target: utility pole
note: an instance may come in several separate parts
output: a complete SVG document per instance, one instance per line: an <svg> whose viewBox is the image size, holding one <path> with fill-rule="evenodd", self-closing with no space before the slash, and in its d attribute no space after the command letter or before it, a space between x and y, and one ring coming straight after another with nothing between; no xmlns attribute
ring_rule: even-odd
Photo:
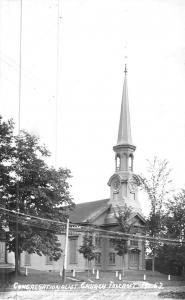
<svg viewBox="0 0 185 300"><path fill-rule="evenodd" d="M19 46L19 91L18 95L19 95L18 114L18 136L20 133L20 128L21 110L21 98L22 80L22 0L20 0L20 27ZM19 219L18 221L19 215L19 200L20 196L19 187L19 177L17 180L17 190L16 209L16 227L15 246L15 272L16 276L18 275L19 267ZM19 159L19 143L18 145L18 161ZM19 160L18 163L19 165Z"/></svg>
<svg viewBox="0 0 185 300"><path fill-rule="evenodd" d="M66 275L67 261L67 257L68 243L69 227L69 217L67 220L66 229L65 244L64 259L63 266L62 281L64 284L66 280Z"/></svg>

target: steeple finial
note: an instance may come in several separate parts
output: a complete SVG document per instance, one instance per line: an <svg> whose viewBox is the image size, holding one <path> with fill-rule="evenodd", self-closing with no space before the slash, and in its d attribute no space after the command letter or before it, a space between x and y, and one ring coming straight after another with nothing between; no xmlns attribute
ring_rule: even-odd
<svg viewBox="0 0 185 300"><path fill-rule="evenodd" d="M125 70L124 71L126 77L128 71L127 68L127 64L125 62Z"/></svg>

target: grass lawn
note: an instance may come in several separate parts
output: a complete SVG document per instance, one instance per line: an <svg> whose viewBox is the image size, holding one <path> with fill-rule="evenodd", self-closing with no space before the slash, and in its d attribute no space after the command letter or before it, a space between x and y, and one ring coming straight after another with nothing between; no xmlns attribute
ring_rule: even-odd
<svg viewBox="0 0 185 300"><path fill-rule="evenodd" d="M94 275L91 270L88 277L87 272L76 272L74 279L71 272L66 272L66 284L71 284L83 282L103 284L107 284L111 281L116 283L125 282L140 281L144 281L144 273L146 276L146 282L153 283L157 283L161 282L164 287L171 286L185 286L185 279L177 276L171 276L170 280L168 280L168 275L163 274L158 272L146 271L142 271L126 270L120 281L116 276L116 272L99 272L99 279L96 279L96 270ZM24 276L24 270L22 270L22 275L20 275L16 278L10 274L1 275L2 280L0 281L10 287L14 282L18 282L21 284L62 284L62 277L60 277L59 272L50 272L28 269L28 276Z"/></svg>
<svg viewBox="0 0 185 300"><path fill-rule="evenodd" d="M144 273L146 277L146 282L153 283L153 284L161 282L164 286L185 286L185 278L180 277L176 276L170 276L170 280L168 280L168 275L157 272L147 271L139 271L129 270L125 271L124 276L122 276L121 281L126 281L130 282L135 281L144 281ZM116 277L116 273L114 272L100 272L99 276L100 278L98 281L96 278L96 271L94 275L93 276L92 271L91 273L88 279L89 279L95 282L104 283L108 283L111 281L118 282L119 284L120 280ZM77 273L76 279L77 278L78 278L82 280L87 281L87 274L88 273L85 272L81 273Z"/></svg>
<svg viewBox="0 0 185 300"><path fill-rule="evenodd" d="M28 291L25 285L34 285L34 287L41 285L50 285L48 286L58 290L58 288L54 286L57 285L63 288L76 285L77 287L76 291L71 291L74 298L80 299L81 295L87 295L91 298L92 294L97 293L97 298L106 299L105 295L102 294L103 290L92 289L88 286L97 286L106 285L104 294L109 295L110 291L115 295L120 295L120 291L124 297L129 294L133 295L135 291L138 295L138 299L141 299L141 292L148 295L148 291L156 293L156 290L152 284L157 284L158 287L162 282L163 290L158 289L158 299L163 298L185 299L185 279L175 276L171 276L170 280L168 280L168 276L159 272L143 271L130 271L132 270L125 271L125 274L120 281L116 276L116 272L99 272L99 279L96 279L96 271L94 275L90 271L89 278L87 272L76 272L75 276L74 278L72 272L67 272L65 286L62 282L62 278L58 272L50 272L28 269L28 276L25 276L25 270L22 270L22 274L16 277L9 274L1 273L0 284L0 293L5 291L13 293L16 291L14 283L18 283L19 287L17 287L19 294L21 290L28 296L32 288L29 286ZM129 289L125 288L121 290L115 286L120 285L130 285ZM46 291L46 294L40 291L42 296L45 295L53 295L51 290ZM61 297L66 296L65 291L63 291ZM137 291L133 288L133 284L138 289ZM146 275L146 279L144 282L144 273ZM85 285L85 289L80 285ZM110 284L112 290L109 290ZM145 288L148 284L147 291Z"/></svg>
<svg viewBox="0 0 185 300"><path fill-rule="evenodd" d="M52 287L56 293L56 299L90 299L94 297L93 299L112 299L117 297L120 299L132 299L131 295L135 299L141 300L145 296L150 297L145 299L158 299L162 298L173 299L185 299L185 279L171 275L171 280L168 280L168 276L158 272L144 271L130 271L132 270L125 271L124 277L120 280L116 277L116 272L99 272L99 279L96 279L96 271L94 275L90 271L89 278L87 272L76 272L75 277L74 278L72 272L67 272L65 286L62 282L62 277L60 277L59 272L47 272L28 269L28 276L25 276L24 272L16 278L13 276L4 276L4 280L1 280L3 277L0 278L0 295L6 296L8 297L11 292L12 297L19 296L25 299L33 299L29 297L44 299L46 295L50 299L54 299ZM105 285L105 289L96 289L96 286L102 286ZM47 286L50 288L42 290L42 286ZM159 289L160 283L162 283L163 289ZM144 273L146 275L146 279L144 282ZM76 286L75 290L70 288ZM154 285L154 284L157 284L157 290ZM120 285L125 287L120 289ZM95 288L91 288L91 286L95 286ZM36 291L33 290L37 287Z"/></svg>

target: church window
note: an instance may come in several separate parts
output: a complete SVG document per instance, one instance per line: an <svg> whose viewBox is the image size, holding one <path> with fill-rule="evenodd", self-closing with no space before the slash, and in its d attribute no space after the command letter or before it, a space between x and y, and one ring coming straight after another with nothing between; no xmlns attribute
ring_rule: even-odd
<svg viewBox="0 0 185 300"><path fill-rule="evenodd" d="M123 170L126 171L127 171L127 154L125 153L123 153Z"/></svg>
<svg viewBox="0 0 185 300"><path fill-rule="evenodd" d="M77 264L77 259L78 259L77 255L77 251L78 237L70 237L69 240L69 263L72 264Z"/></svg>
<svg viewBox="0 0 185 300"><path fill-rule="evenodd" d="M138 240L130 240L130 245L133 246L138 246Z"/></svg>
<svg viewBox="0 0 185 300"><path fill-rule="evenodd" d="M95 238L95 246L97 247L101 247L101 237L97 236Z"/></svg>
<svg viewBox="0 0 185 300"><path fill-rule="evenodd" d="M114 239L109 239L109 246L110 248L114 248Z"/></svg>
<svg viewBox="0 0 185 300"><path fill-rule="evenodd" d="M120 156L118 154L116 157L116 171L119 171L120 169Z"/></svg>
<svg viewBox="0 0 185 300"><path fill-rule="evenodd" d="M133 171L133 157L131 154L129 157L129 164L128 162L129 167L129 171Z"/></svg>
<svg viewBox="0 0 185 300"><path fill-rule="evenodd" d="M135 193L130 192L130 199L134 201L136 198Z"/></svg>
<svg viewBox="0 0 185 300"><path fill-rule="evenodd" d="M109 255L109 263L110 265L114 265L115 263L115 253L114 252L110 252Z"/></svg>
<svg viewBox="0 0 185 300"><path fill-rule="evenodd" d="M100 265L101 263L101 253L99 252L98 251L95 255L95 265Z"/></svg>

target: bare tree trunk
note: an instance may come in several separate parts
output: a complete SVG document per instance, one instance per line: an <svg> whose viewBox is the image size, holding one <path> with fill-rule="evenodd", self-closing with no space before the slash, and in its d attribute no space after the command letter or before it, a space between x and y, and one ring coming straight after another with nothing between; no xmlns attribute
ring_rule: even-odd
<svg viewBox="0 0 185 300"><path fill-rule="evenodd" d="M122 274L124 277L124 255L123 253L122 260Z"/></svg>
<svg viewBox="0 0 185 300"><path fill-rule="evenodd" d="M153 250L152 263L152 272L155 272L155 247Z"/></svg>
<svg viewBox="0 0 185 300"><path fill-rule="evenodd" d="M15 274L20 274L20 254L19 252L18 257L16 257L16 250L15 252Z"/></svg>
<svg viewBox="0 0 185 300"><path fill-rule="evenodd" d="M87 263L88 273L88 278L89 276L89 259L87 259Z"/></svg>
<svg viewBox="0 0 185 300"><path fill-rule="evenodd" d="M152 272L155 272L155 257L153 255L152 260Z"/></svg>
<svg viewBox="0 0 185 300"><path fill-rule="evenodd" d="M92 274L92 259L90 262L90 274Z"/></svg>
<svg viewBox="0 0 185 300"><path fill-rule="evenodd" d="M184 276L185 276L185 267L183 265L181 275Z"/></svg>

